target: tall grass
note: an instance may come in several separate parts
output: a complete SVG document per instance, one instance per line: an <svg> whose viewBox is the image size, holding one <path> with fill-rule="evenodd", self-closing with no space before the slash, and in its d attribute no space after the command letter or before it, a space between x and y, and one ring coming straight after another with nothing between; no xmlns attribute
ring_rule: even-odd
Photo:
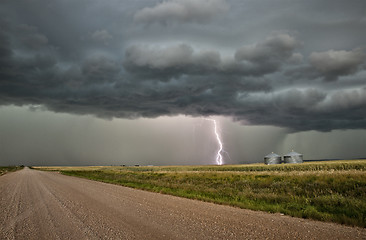
<svg viewBox="0 0 366 240"><path fill-rule="evenodd" d="M97 169L83 170L59 169L63 174L70 175L157 192L195 199L240 207L249 209L283 213L292 216L340 223L355 226L366 227L366 161L346 161L341 162L298 164L269 166L261 165L211 166L145 167L101 167Z"/></svg>

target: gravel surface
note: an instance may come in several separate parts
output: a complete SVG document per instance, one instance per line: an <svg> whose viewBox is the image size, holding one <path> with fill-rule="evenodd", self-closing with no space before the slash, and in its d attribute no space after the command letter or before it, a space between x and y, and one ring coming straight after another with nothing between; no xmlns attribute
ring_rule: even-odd
<svg viewBox="0 0 366 240"><path fill-rule="evenodd" d="M278 214L271 214L235 208L138 190L115 185L97 182L79 178L66 176L57 173L37 171L26 168L0 177L0 239L143 239L147 240L154 239L283 239L366 239L366 229L289 217Z"/></svg>

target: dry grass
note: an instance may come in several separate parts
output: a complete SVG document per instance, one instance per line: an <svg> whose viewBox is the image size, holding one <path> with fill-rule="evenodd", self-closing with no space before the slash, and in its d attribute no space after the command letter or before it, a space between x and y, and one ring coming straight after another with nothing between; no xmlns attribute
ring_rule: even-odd
<svg viewBox="0 0 366 240"><path fill-rule="evenodd" d="M24 168L24 166L0 166L0 176L6 174L6 173L16 171Z"/></svg>
<svg viewBox="0 0 366 240"><path fill-rule="evenodd" d="M98 166L46 166L48 167L42 166L33 166L30 168L38 170L51 171L92 171L105 169L110 168L112 169L112 167Z"/></svg>

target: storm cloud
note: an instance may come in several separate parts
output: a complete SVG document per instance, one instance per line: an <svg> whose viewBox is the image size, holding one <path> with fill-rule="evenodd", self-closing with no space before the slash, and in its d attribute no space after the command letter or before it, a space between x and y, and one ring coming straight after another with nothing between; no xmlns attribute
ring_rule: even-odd
<svg viewBox="0 0 366 240"><path fill-rule="evenodd" d="M303 131L307 130L328 131L336 129L366 129L366 73L365 34L358 31L366 26L365 16L349 3L338 1L339 11L329 12L323 7L313 7L308 3L293 3L288 6L297 12L297 17L287 11L269 16L259 16L253 10L260 12L267 10L274 4L270 1L263 1L260 6L250 1L201 0L142 1L110 1L106 4L100 0L86 1L55 1L51 3L44 0L22 1L2 1L0 13L0 105L39 105L51 111L84 115L89 114L104 118L134 118L184 115L195 116L227 116L246 124L285 127L292 131ZM336 31L343 40L343 32L355 31L343 41L337 41ZM335 20L340 10L350 18ZM362 1L358 1L359 9L366 6ZM349 21L355 22L353 29L349 29ZM280 0L279 5L287 3ZM286 20L291 17L292 23ZM280 6L273 6L274 10Z"/></svg>

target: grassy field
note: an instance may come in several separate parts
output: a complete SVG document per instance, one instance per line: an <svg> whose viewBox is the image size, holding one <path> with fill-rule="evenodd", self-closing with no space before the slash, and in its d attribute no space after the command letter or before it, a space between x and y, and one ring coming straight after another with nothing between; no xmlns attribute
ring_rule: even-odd
<svg viewBox="0 0 366 240"><path fill-rule="evenodd" d="M19 170L24 168L24 166L0 166L0 176L8 172L11 172Z"/></svg>
<svg viewBox="0 0 366 240"><path fill-rule="evenodd" d="M297 217L308 218L345 224L355 226L366 227L366 160L346 160L348 161L315 162L299 164L266 165L262 164L211 166L172 166L150 167L43 167L38 169L61 172L63 174L81 177L146 190L167 194L256 210L271 212L278 212Z"/></svg>

